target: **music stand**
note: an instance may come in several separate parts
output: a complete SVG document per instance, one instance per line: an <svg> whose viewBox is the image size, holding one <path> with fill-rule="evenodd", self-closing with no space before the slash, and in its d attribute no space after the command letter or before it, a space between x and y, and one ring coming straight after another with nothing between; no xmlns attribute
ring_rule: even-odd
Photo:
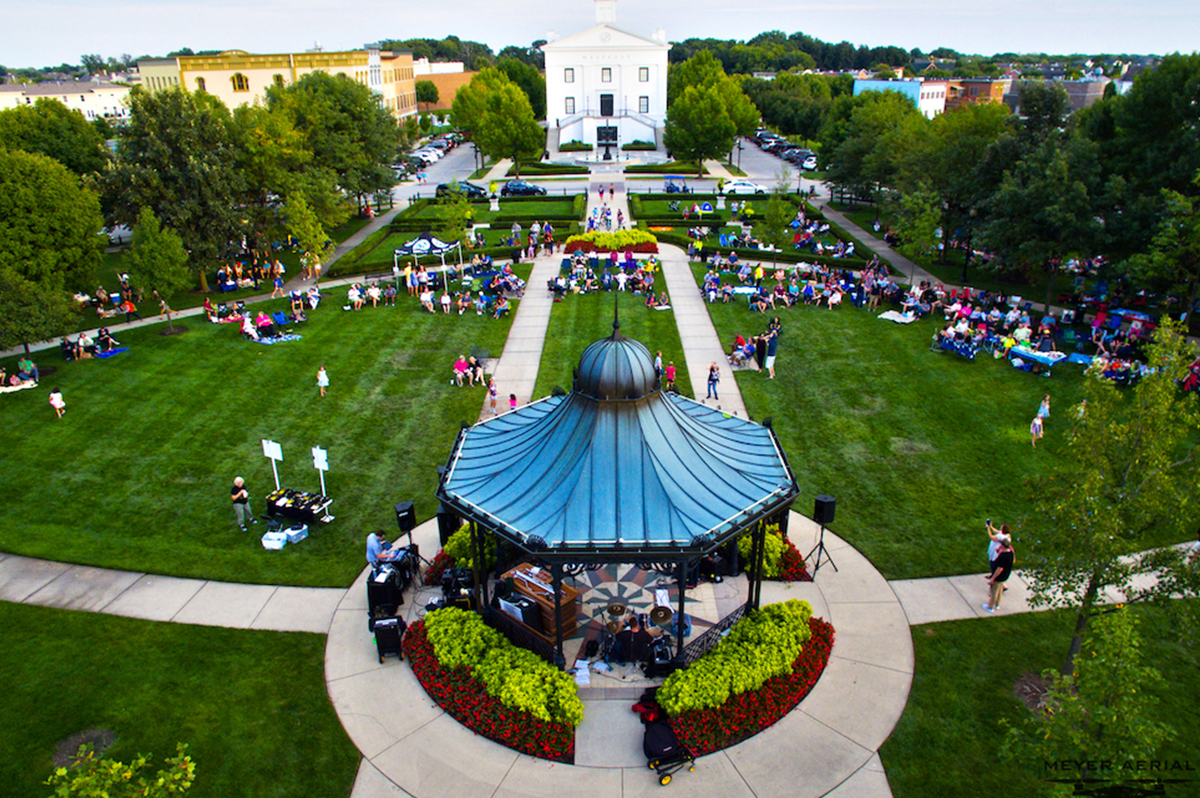
<svg viewBox="0 0 1200 798"><path fill-rule="evenodd" d="M826 561L838 572L838 568L824 543L825 524L821 524L819 538L817 543L805 558L806 563L812 556L814 552L818 555L813 565L813 577L815 577L822 563L822 557Z"/></svg>

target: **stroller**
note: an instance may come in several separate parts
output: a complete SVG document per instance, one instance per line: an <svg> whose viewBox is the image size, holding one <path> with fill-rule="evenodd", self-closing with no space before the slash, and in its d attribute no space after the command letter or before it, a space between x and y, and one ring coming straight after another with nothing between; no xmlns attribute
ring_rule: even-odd
<svg viewBox="0 0 1200 798"><path fill-rule="evenodd" d="M648 761L648 767L658 773L660 785L665 786L671 782L672 775L687 766L689 771L695 771L695 759L691 751L681 745L674 731L665 719L651 722L646 725L644 731L643 751Z"/></svg>

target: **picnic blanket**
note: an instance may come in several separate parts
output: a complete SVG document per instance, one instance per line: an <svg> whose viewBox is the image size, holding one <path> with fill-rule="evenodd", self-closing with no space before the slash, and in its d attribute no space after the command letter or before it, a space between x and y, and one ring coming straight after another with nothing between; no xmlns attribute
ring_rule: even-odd
<svg viewBox="0 0 1200 798"><path fill-rule="evenodd" d="M895 322L901 324L908 324L913 323L916 319L915 314L904 314L893 310L889 310L879 314L878 318Z"/></svg>
<svg viewBox="0 0 1200 798"><path fill-rule="evenodd" d="M670 310L672 306L668 305L660 305L655 307L654 310L662 311L665 310Z"/></svg>
<svg viewBox="0 0 1200 798"><path fill-rule="evenodd" d="M1089 365L1094 361L1094 356L1080 353L1072 353L1067 358L1067 362L1085 365Z"/></svg>
<svg viewBox="0 0 1200 798"><path fill-rule="evenodd" d="M28 381L15 386L0 386L0 393L10 393L27 389L37 387L38 383L32 381Z"/></svg>
<svg viewBox="0 0 1200 798"><path fill-rule="evenodd" d="M301 340L302 336L294 334L284 334L272 337L262 337L253 341L260 344L270 345L282 342L297 340Z"/></svg>
<svg viewBox="0 0 1200 798"><path fill-rule="evenodd" d="M118 347L105 352L97 351L94 355L95 358L102 359L106 359L124 352L129 351L129 347Z"/></svg>

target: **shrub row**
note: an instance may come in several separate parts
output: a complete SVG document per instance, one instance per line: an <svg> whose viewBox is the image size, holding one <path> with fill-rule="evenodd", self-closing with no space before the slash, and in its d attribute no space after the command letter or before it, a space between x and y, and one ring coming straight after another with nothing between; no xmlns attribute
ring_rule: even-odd
<svg viewBox="0 0 1200 798"><path fill-rule="evenodd" d="M594 231L568 237L564 246L564 252L585 251L623 251L627 249L637 252L657 252L657 238L648 231L637 229L610 232Z"/></svg>
<svg viewBox="0 0 1200 798"><path fill-rule="evenodd" d="M431 698L450 715L472 731L501 744L528 755L569 763L574 761L574 724L543 721L492 696L468 667L450 668L440 662L428 634L427 625L432 622L437 626L443 613L462 613L478 617L461 610L446 608L429 614L411 627L404 636L404 650L416 677ZM582 718L582 706L580 702L578 717ZM568 682L570 677L560 673Z"/></svg>
<svg viewBox="0 0 1200 798"><path fill-rule="evenodd" d="M490 695L508 707L522 711L542 721L575 726L582 720L583 709L574 679L531 652L513 645L499 632L487 626L477 613L452 607L426 614L425 630L438 662L446 669L469 669Z"/></svg>
<svg viewBox="0 0 1200 798"><path fill-rule="evenodd" d="M797 581L812 581L812 577L807 573L806 565L802 556L787 536L781 532L778 523L767 526L763 564L763 578L771 580L788 582ZM747 563L747 571L752 573L754 565L751 561L753 541L752 536L748 531L738 537L739 554L743 562Z"/></svg>
<svg viewBox="0 0 1200 798"><path fill-rule="evenodd" d="M681 743L699 757L736 744L771 726L791 711L806 697L817 682L827 664L834 641L834 628L822 619L810 618L809 625L811 636L792 665L791 673L770 678L759 689L736 695L720 707L686 712L670 720Z"/></svg>
<svg viewBox="0 0 1200 798"><path fill-rule="evenodd" d="M792 667L811 635L809 621L812 615L812 608L807 602L793 599L781 604L773 604L751 612L734 626L727 636L710 651L685 670L676 672L667 678L657 695L658 702L669 715L676 716L689 712L720 707L732 697L761 688L770 678L792 674Z"/></svg>
<svg viewBox="0 0 1200 798"><path fill-rule="evenodd" d="M653 141L636 140L622 145L621 149L625 151L652 151L658 149Z"/></svg>
<svg viewBox="0 0 1200 798"><path fill-rule="evenodd" d="M705 242L705 249L709 252L719 250L724 256L731 252L736 252L740 259L767 263L773 260L782 264L803 262L813 264L821 264L840 269L858 270L866 266L866 261L859 258L836 258L825 256L818 256L793 250L774 253L764 250L741 247L721 247L711 240ZM654 233L662 243L667 243L686 248L691 240L684 232L655 231ZM639 227L644 223L639 222Z"/></svg>
<svg viewBox="0 0 1200 798"><path fill-rule="evenodd" d="M558 148L560 152L589 152L594 150L594 145L577 140L573 140L560 144Z"/></svg>
<svg viewBox="0 0 1200 798"><path fill-rule="evenodd" d="M663 164L637 164L624 167L626 173L641 174L671 174L694 175L708 172L698 168L694 162L685 162L671 161Z"/></svg>
<svg viewBox="0 0 1200 798"><path fill-rule="evenodd" d="M521 165L521 176L540 175L567 175L588 174L590 170L586 167L566 164L546 163L530 163ZM511 177L515 177L517 173L515 164L506 174Z"/></svg>

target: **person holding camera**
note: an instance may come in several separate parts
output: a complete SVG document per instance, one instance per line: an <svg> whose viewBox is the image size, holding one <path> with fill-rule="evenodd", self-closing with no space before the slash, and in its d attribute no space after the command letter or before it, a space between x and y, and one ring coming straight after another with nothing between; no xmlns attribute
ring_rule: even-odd
<svg viewBox="0 0 1200 798"><path fill-rule="evenodd" d="M254 516L249 504L249 495L242 477L238 476L234 481L231 491L231 499L237 522L241 531L246 531L247 520L257 525L258 521Z"/></svg>

